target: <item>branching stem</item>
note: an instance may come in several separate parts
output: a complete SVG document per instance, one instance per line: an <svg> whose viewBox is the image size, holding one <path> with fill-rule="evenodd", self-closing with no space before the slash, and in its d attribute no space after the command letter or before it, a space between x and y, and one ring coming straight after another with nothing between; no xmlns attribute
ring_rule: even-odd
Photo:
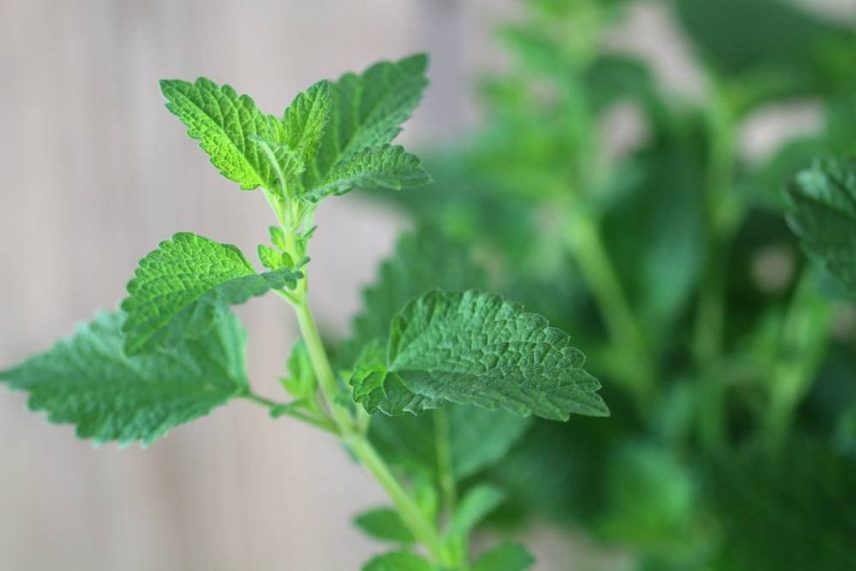
<svg viewBox="0 0 856 571"><path fill-rule="evenodd" d="M569 210L573 218L568 227L568 244L594 297L614 346L627 356L627 365L621 367L620 375L628 384L628 388L635 396L638 404L643 407L651 398L656 378L655 364L648 341L626 296L620 280L608 255L593 214L578 204Z"/></svg>
<svg viewBox="0 0 856 571"><path fill-rule="evenodd" d="M349 408L342 404L345 395L338 382L327 355L319 332L307 300L306 291L307 278L303 278L299 286L294 305L299 325L319 386L322 398L336 425L340 439L385 491L396 507L402 519L413 534L435 559L442 564L448 562L442 542L434 525L424 514L396 477L365 435L365 431L361 424Z"/></svg>

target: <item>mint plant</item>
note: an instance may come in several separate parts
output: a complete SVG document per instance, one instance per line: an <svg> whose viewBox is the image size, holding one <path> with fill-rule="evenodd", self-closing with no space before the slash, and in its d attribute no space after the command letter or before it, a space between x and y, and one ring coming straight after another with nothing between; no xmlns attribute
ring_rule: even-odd
<svg viewBox="0 0 856 571"><path fill-rule="evenodd" d="M368 534L393 545L395 550L366 563L365 570L524 570L533 558L517 544L501 543L474 562L467 542L471 532L502 503L504 492L488 483L460 482L500 458L525 429L527 416L566 422L572 414L606 417L608 410L598 394L600 383L583 368L584 356L565 333L548 325L546 319L496 295L469 288L483 286L482 272L438 241L428 242L437 267L419 276L406 267L422 254L425 237L401 243L398 260L385 267L391 278L380 287L393 289L368 295L369 307L334 362L322 339L307 300L311 264L306 250L315 230L312 217L323 200L358 188L403 190L431 181L417 156L391 143L420 100L426 85L427 57L419 54L399 61L378 63L359 75L348 74L335 81L321 81L296 96L280 117L261 112L250 97L201 77L193 83L171 79L160 82L169 110L183 123L220 173L246 191L261 189L275 217L268 244L258 245L261 273L237 247L187 232L175 234L141 260L118 311L101 313L46 352L0 374L10 387L28 392L30 409L46 411L51 422L75 424L78 436L96 441L149 445L172 430L238 398L264 406L273 417L289 416L332 434L387 492L391 504L360 515L354 523ZM288 373L282 384L287 400L273 401L256 393L244 369L246 333L230 308L267 293L280 296L296 315L301 337L288 358ZM427 460L390 419L412 415L411 436L430 440ZM443 287L425 292L412 289Z"/></svg>
<svg viewBox="0 0 856 571"><path fill-rule="evenodd" d="M532 418L522 435L482 477L505 492L503 508L492 515L491 523L513 529L536 520L574 531L567 541L577 548L580 529L605 560L592 569L732 571L837 570L853 566L856 522L849 507L856 498L856 334L853 327L853 189L856 119L852 65L856 52L852 24L786 0L671 0L666 2L529 0L516 20L500 25L497 36L510 55L508 65L482 77L478 87L485 120L466 140L423 154L436 182L426 191L382 196L401 207L421 230L465 246L489 265L490 288L547 316L591 356L586 368L601 380L613 415L608 423L581 418L563 425ZM686 39L703 94L677 93L645 56L621 47L628 14L657 6ZM793 105L813 108L818 122L809 132L789 134L765 154L747 154L744 131L770 111L788 115ZM618 149L605 141L603 126L630 112L638 126L636 139ZM559 560L551 569L572 567Z"/></svg>
<svg viewBox="0 0 856 571"><path fill-rule="evenodd" d="M423 55L313 85L294 99L281 117L266 115L247 97L207 80L163 82L167 104L225 177L266 197L276 222L254 265L239 249L190 233L175 234L142 260L119 311L102 313L52 349L0 374L9 387L30 392L30 406L98 441L150 444L173 428L234 400L255 402L276 418L287 416L329 433L378 481L390 500L354 517L354 526L384 546L365 570L512 571L531 568L534 557L513 540L533 522L568 531L566 552L584 549L600 555L590 566L537 553L543 569L590 568L594 571L839 571L856 562L856 320L856 97L853 25L789 0L530 0L496 34L511 56L502 67L478 79L484 122L466 135L415 156L392 142L427 88ZM314 212L327 197L365 188L364 198L395 204L412 223L363 295L363 304L346 339L320 334L307 300ZM231 307L268 293L279 296L295 313L302 337L287 354L281 398L262 397L243 369L246 335ZM685 38L701 94L678 93L647 59L616 40L636 8L659 9ZM760 152L744 136L769 115L790 115L793 108L812 110L817 123ZM639 124L634 140L612 146L603 129L628 113Z"/></svg>

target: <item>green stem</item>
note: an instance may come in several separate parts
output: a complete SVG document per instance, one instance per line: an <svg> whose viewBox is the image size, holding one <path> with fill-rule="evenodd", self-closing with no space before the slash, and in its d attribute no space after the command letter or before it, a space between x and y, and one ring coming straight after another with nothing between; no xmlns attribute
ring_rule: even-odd
<svg viewBox="0 0 856 571"><path fill-rule="evenodd" d="M432 555L435 559L442 563L448 563L447 556L435 527L426 519L418 506L394 476L385 462L366 438L360 435L352 435L350 439L344 439L346 445L363 466L368 470L394 503L403 521L418 540Z"/></svg>
<svg viewBox="0 0 856 571"><path fill-rule="evenodd" d="M721 355L725 317L725 294L727 255L727 245L736 225L737 218L736 207L731 190L736 152L736 138L731 110L723 94L715 87L713 98L705 117L710 138L710 147L704 192L705 220L708 240L698 310L696 318L693 350L699 364L706 367Z"/></svg>
<svg viewBox="0 0 856 571"><path fill-rule="evenodd" d="M450 443L448 416L444 409L438 409L433 412L433 417L435 428L435 444L440 487L443 495L443 499L446 510L450 513L454 513L456 506L456 490Z"/></svg>
<svg viewBox="0 0 856 571"><path fill-rule="evenodd" d="M295 308L301 333L320 389L334 422L343 436L356 432L353 418L348 408L339 401L341 392L329 360L305 294L305 285L302 292L297 295ZM302 283L305 284L305 277Z"/></svg>
<svg viewBox="0 0 856 571"><path fill-rule="evenodd" d="M712 78L712 99L704 116L710 138L710 145L704 190L705 218L707 242L692 344L692 351L701 376L699 424L700 436L709 449L718 449L725 445L725 408L727 385L719 373L719 361L723 350L728 256L728 246L739 219L738 208L731 190L736 156L736 137L733 113L722 87Z"/></svg>
<svg viewBox="0 0 856 571"><path fill-rule="evenodd" d="M395 505L403 520L413 534L438 561L445 562L446 557L441 540L434 526L424 515L418 506L394 475L367 438L349 409L341 404L340 399L342 393L328 358L306 297L306 278L304 278L294 304L300 328L322 395L338 429L341 440L361 464L366 468L385 491Z"/></svg>
<svg viewBox="0 0 856 571"><path fill-rule="evenodd" d="M644 405L650 400L656 378L655 366L647 339L624 292L619 278L610 260L593 215L576 203L570 210L572 218L568 228L568 243L601 313L613 344L620 350L616 353L627 355L627 363L620 371L640 405Z"/></svg>
<svg viewBox="0 0 856 571"><path fill-rule="evenodd" d="M320 418L306 413L297 409L289 408L286 403L279 403L255 393L249 392L241 397L267 408L272 412L278 410L284 415L300 420L332 434L338 435L337 428L326 418Z"/></svg>
<svg viewBox="0 0 856 571"><path fill-rule="evenodd" d="M827 345L827 330L833 313L830 304L816 295L815 274L806 270L798 283L783 323L777 360L773 368L770 390L770 403L767 409L766 434L768 442L774 446L780 444L787 434L798 406L810 385L812 379L822 361Z"/></svg>

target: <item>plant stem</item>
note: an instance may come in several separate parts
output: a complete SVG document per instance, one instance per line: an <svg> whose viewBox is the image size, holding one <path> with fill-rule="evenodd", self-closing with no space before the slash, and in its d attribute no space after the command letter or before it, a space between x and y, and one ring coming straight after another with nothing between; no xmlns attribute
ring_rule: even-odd
<svg viewBox="0 0 856 571"><path fill-rule="evenodd" d="M446 411L442 408L434 411L433 416L435 428L435 444L440 487L442 491L445 508L450 513L454 513L456 506L456 491L449 434L449 424Z"/></svg>
<svg viewBox="0 0 856 571"><path fill-rule="evenodd" d="M708 132L711 138L704 192L707 236L708 240L698 310L695 323L693 351L699 364L706 366L720 356L723 338L727 255L727 245L735 226L737 215L731 189L736 151L733 118L728 103L718 87L714 87L714 93L709 109L705 114Z"/></svg>
<svg viewBox="0 0 856 571"><path fill-rule="evenodd" d="M295 308L301 333L322 394L333 420L343 436L356 432L353 418L349 410L341 404L339 397L341 392L328 358L319 332L308 304L304 285L304 289L297 298Z"/></svg>
<svg viewBox="0 0 856 571"><path fill-rule="evenodd" d="M435 528L424 516L420 509L394 476L385 462L366 438L360 435L354 435L349 439L344 439L346 445L360 462L372 475L385 491L396 507L403 521L418 540L439 562L448 563L442 543Z"/></svg>
<svg viewBox="0 0 856 571"><path fill-rule="evenodd" d="M725 403L727 386L718 371L718 363L723 350L728 254L728 246L739 218L738 208L731 191L736 153L736 139L733 114L722 87L712 78L712 99L704 114L710 141L704 190L705 222L707 233L707 250L705 254L692 345L693 356L700 372L701 384L700 390L702 407L699 413L699 428L701 437L709 449L720 449L725 443Z"/></svg>
<svg viewBox="0 0 856 571"><path fill-rule="evenodd" d="M625 295L619 278L608 256L601 235L591 212L576 204L570 209L572 218L568 228L568 244L595 299L613 343L623 352L629 356L627 366L622 367L622 372L639 404L644 406L651 397L656 375L655 368L648 342Z"/></svg>
<svg viewBox="0 0 856 571"><path fill-rule="evenodd" d="M337 427L331 423L329 419L316 417L294 408L289 408L287 403L279 403L257 394L253 392L249 392L241 397L267 408L273 413L275 411L282 411L275 416L285 415L300 420L332 434L338 435Z"/></svg>
<svg viewBox="0 0 856 571"><path fill-rule="evenodd" d="M404 522L413 534L435 559L441 562L446 562L445 550L434 525L424 515L419 507L396 478L360 428L350 410L340 403L341 391L327 355L306 296L306 278L304 278L297 293L295 307L299 325L323 398L338 429L341 440L361 464L366 468L385 491L396 507Z"/></svg>
<svg viewBox="0 0 856 571"><path fill-rule="evenodd" d="M766 436L769 443L774 446L780 444L787 433L796 410L822 360L826 349L827 331L832 312L830 304L817 296L815 290L815 275L810 271L805 271L795 290L783 323L777 360L773 368L770 390L770 404L767 409Z"/></svg>

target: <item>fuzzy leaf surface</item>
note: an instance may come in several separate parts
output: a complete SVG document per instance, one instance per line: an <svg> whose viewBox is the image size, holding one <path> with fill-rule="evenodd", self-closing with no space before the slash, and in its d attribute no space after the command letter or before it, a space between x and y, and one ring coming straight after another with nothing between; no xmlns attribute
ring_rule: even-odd
<svg viewBox="0 0 856 571"><path fill-rule="evenodd" d="M596 392L601 384L583 369L584 354L570 344L570 338L560 330L549 327L545 319L538 315L524 312L521 306L504 301L498 296L472 291L453 293L433 291L409 303L392 321L385 365L378 365L375 355L365 367L358 367L352 379L355 400L363 404L370 413L379 410L388 414L416 413L441 406L445 402L475 405L490 409L502 409L524 416L531 414L554 420L566 420L571 413L599 416L608 415L608 409Z"/></svg>
<svg viewBox="0 0 856 571"><path fill-rule="evenodd" d="M799 172L787 189L786 196L789 209L789 222L795 233L801 238L806 249L850 294L856 295L856 158L844 161L825 160L817 162L810 168Z"/></svg>
<svg viewBox="0 0 856 571"><path fill-rule="evenodd" d="M227 178L238 183L243 190L251 190L261 186L274 189L277 181L273 166L255 140L279 141L282 127L278 119L261 112L249 96L237 94L233 88L227 85L220 86L205 78L199 78L193 83L175 79L160 81L161 90L167 101L166 107L187 126L187 132L190 137L199 141L201 147L210 157L212 164Z"/></svg>
<svg viewBox="0 0 856 571"><path fill-rule="evenodd" d="M13 369L0 372L0 377L13 389L27 391L30 395L28 403L30 410L46 410L50 422L75 424L79 438L91 438L98 443L113 441L126 444L136 441L149 445L175 427L207 414L248 388L244 364L245 332L236 318L231 315L221 321L204 336L188 343L179 350L158 349L142 356L130 357L124 353L122 328L125 316L120 312L98 314L92 322L79 326L73 335L59 342L47 352L33 357Z"/></svg>
<svg viewBox="0 0 856 571"><path fill-rule="evenodd" d="M129 296L122 303L121 307L129 316L123 327L125 335L125 350L132 355L160 346L176 344L205 335L228 313L231 305L243 303L252 297L262 295L270 290L293 287L302 274L287 267L258 275L236 246L218 243L192 233L178 233L143 258L127 288Z"/></svg>

